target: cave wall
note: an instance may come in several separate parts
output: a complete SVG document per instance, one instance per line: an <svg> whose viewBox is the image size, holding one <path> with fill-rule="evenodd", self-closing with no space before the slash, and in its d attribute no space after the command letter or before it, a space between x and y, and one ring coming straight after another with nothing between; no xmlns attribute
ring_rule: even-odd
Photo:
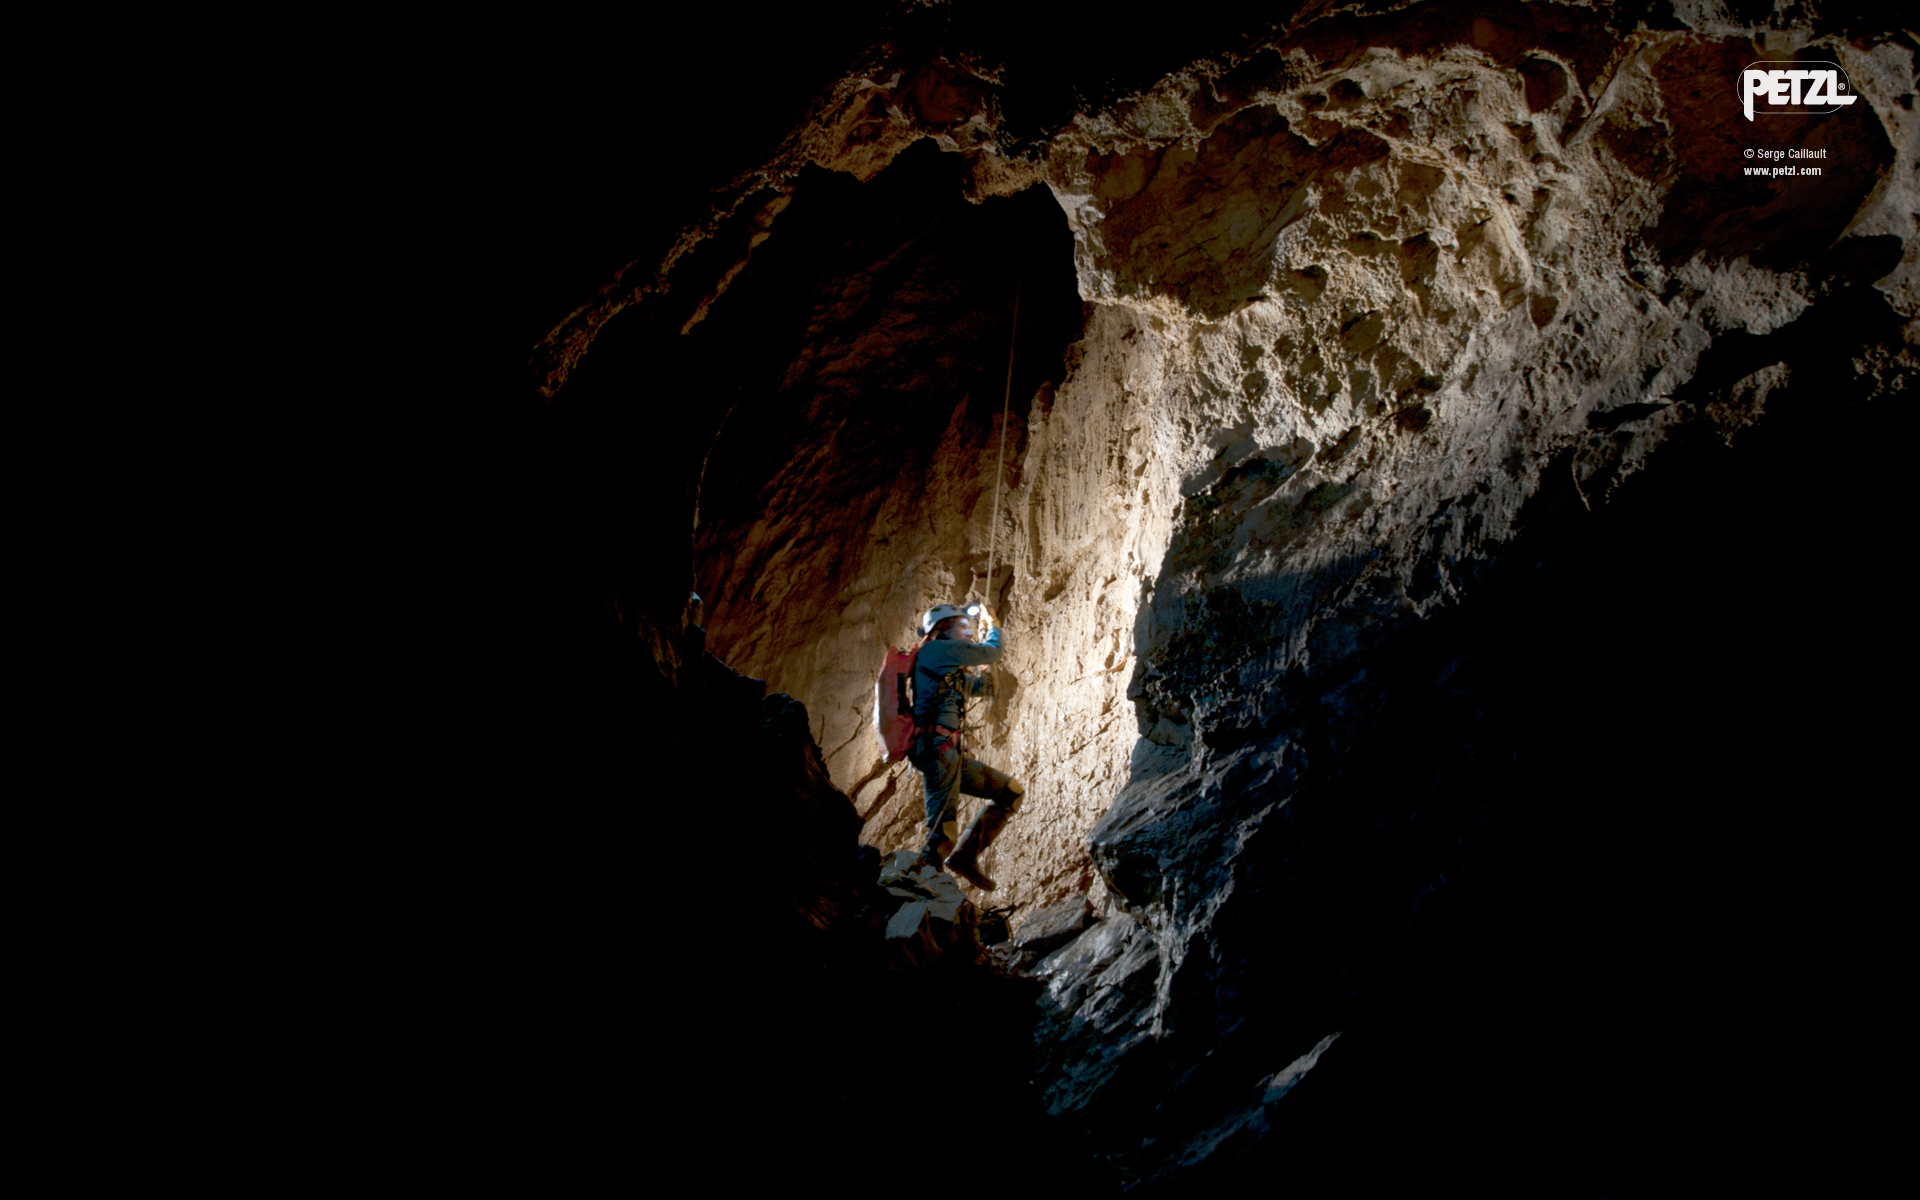
<svg viewBox="0 0 1920 1200"><path fill-rule="evenodd" d="M1149 400L1165 385L1156 340L1096 309L1093 332L1074 344L1066 386L1047 380L1011 412L992 601L1008 630L1009 652L995 671L996 697L975 707L975 752L1026 781L1029 794L1016 837L1005 840L994 865L1005 881L992 902L1028 909L1095 886L1084 838L1125 776L1138 730L1125 694L1132 662L1134 609L1162 551L1174 491L1148 470L1172 436ZM738 523L703 523L697 559L714 637L738 667L806 700L833 774L866 821L862 840L886 850L919 845L921 815L919 780L906 764L883 765L872 730L873 666L885 644L912 645L918 615L939 597L978 596L987 585L993 474L1000 455L1000 414L963 396L931 401L932 389L913 379L900 388L901 403L929 408L934 438L923 452L888 461L900 443L884 438L856 461L881 460L881 484L848 505L823 494L808 465L849 435L842 417L809 411L798 453ZM832 580L833 588L807 594L800 619L786 594L795 579ZM846 378L872 378L842 357L821 369ZM789 506L767 503L779 488L810 493ZM952 327L928 322L929 336L950 338Z"/></svg>
<svg viewBox="0 0 1920 1200"><path fill-rule="evenodd" d="M1501 766L1561 737L1528 700L1574 706L1571 683L1527 660L1526 645L1577 653L1555 611L1610 621L1620 612L1567 600L1598 585L1567 564L1579 530L1620 508L1608 564L1630 572L1633 543L1706 495L1672 481L1730 479L1718 462L1754 443L1784 472L1782 440L1880 426L1914 387L1916 135L1911 36L1734 17L1713 4L1653 13L1580 5L1425 6L1294 19L1061 106L979 48L928 36L877 42L764 165L735 182L662 263L636 265L573 314L533 354L534 378L562 402L622 328L642 319L693 347L715 380L680 464L708 648L805 704L829 773L883 851L916 840L917 779L880 763L870 735L872 671L883 645L906 643L919 610L984 584L989 541L998 549L992 594L1012 644L977 744L1030 785L1027 807L986 863L1018 920L1044 902L1088 890L1108 919L1049 968L1040 1085L1127 1177L1153 1183L1269 1143L1277 1104L1326 1062L1371 1062L1352 1031L1445 974L1436 945L1489 965L1525 940L1447 941L1447 879L1479 879L1570 832L1534 811L1563 779ZM1829 151L1826 177L1779 182L1742 176L1751 131L1730 92L1746 61L1793 56L1840 61L1863 102L1772 136ZM1003 472L994 479L1013 276L1025 297ZM1542 564L1571 591L1529 590L1514 574ZM1464 908L1562 895L1540 882Z"/></svg>
<svg viewBox="0 0 1920 1200"><path fill-rule="evenodd" d="M1751 42L1697 30L1615 32L1592 12L1540 6L1407 18L1334 18L1163 78L1149 90L1074 116L1035 160L998 152L992 81L936 55L911 72L870 70L842 84L792 141L799 170L753 216L747 251L702 298L687 331L726 312L764 341L777 295L810 306L807 330L763 357L701 465L711 501L697 533L696 572L714 641L735 665L806 702L831 769L885 850L914 840L914 782L905 767L884 770L871 735L871 663L937 598L974 595L997 546L996 597L1012 646L977 745L1031 785L1028 812L991 862L1020 910L1095 886L1083 839L1133 769L1156 776L1189 761L1196 728L1220 743L1272 720L1286 679L1339 673L1351 656L1457 600L1465 580L1568 483L1577 504L1599 504L1662 445L1701 429L1728 438L1756 418L1782 374L1771 362L1687 398L1703 354L1724 335L1760 336L1795 321L1819 295L1862 282L1913 311L1911 221L1912 120L1894 99L1905 48L1833 43L1872 106L1807 128L1831 153L1832 175L1790 187L1734 177L1744 120L1698 100L1740 66ZM1058 241L1032 203L1036 181L1050 192L1071 233L1075 291L1090 303L1057 361L1062 320L1027 333L1039 341L1012 410L996 534L988 530L1000 433L992 402L1013 277L1028 279L1027 305L1059 308ZM870 210L872 252L813 262L799 279L745 297L785 239L837 237L803 222L810 203ZM944 205L941 232L902 233L896 211L904 203ZM815 163L872 183L864 200L809 175ZM1855 251L1809 272L1807 256L1846 230ZM958 196L992 209L1024 201L1020 219L955 213ZM937 145L953 166L921 163Z"/></svg>

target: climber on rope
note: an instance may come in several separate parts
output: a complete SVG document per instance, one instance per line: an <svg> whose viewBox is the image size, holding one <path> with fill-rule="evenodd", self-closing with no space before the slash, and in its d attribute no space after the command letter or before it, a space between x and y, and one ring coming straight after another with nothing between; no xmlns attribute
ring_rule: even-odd
<svg viewBox="0 0 1920 1200"><path fill-rule="evenodd" d="M944 867L982 890L993 890L995 882L978 871L978 859L993 842L1025 793L1021 784L1005 773L965 756L960 741L968 697L987 693L985 680L971 674L966 668L993 663L1002 656L1001 630L989 612L984 614L991 627L983 643L975 643L972 613L983 610L942 603L927 611L920 626L923 636L913 666L914 738L909 758L924 778L927 835L920 857L937 870L943 865L943 834L956 814L959 793L986 798L989 803L944 854Z"/></svg>

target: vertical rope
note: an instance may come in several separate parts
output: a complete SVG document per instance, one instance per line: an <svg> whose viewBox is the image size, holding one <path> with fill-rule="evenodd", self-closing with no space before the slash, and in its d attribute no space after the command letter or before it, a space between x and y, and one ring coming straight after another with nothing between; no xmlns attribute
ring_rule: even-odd
<svg viewBox="0 0 1920 1200"><path fill-rule="evenodd" d="M993 514L990 526L990 553L983 603L990 603L992 598L991 582L993 574L997 538L999 498L1003 480L1005 444L1017 334L1018 311L1020 294L1020 276L1017 270L1013 314L1013 326L1010 336L1009 354L1000 434L999 457L993 484Z"/></svg>
<svg viewBox="0 0 1920 1200"><path fill-rule="evenodd" d="M998 462L991 484L993 492L992 518L990 523L989 562L982 602L983 606L990 605L992 598L992 581L997 541L999 497L1003 486L1006 431L1010 407L1011 384L1017 343L1018 316L1021 282L1021 273L1017 267L1012 326L1009 342L1009 353L1003 401Z"/></svg>

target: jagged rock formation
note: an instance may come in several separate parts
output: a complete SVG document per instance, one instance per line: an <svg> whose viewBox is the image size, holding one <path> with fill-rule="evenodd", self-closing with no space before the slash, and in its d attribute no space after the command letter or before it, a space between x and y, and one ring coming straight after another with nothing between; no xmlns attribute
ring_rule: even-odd
<svg viewBox="0 0 1920 1200"><path fill-rule="evenodd" d="M1548 665L1582 654L1582 633L1668 602L1615 582L1668 527L1693 531L1648 558L1684 564L1708 534L1673 514L1708 510L1712 486L1777 478L1801 442L1854 426L1879 432L1914 393L1920 285L1912 38L1894 31L1739 24L1713 4L1664 12L1543 4L1308 11L1248 38L1167 46L1140 79L1063 101L961 29L934 30L910 10L663 262L637 264L551 333L532 358L537 387L563 405L665 369L726 381L677 419L686 463L652 494L670 524L684 516L711 649L803 704L830 783L850 798L866 843L888 853L917 841L918 779L883 767L870 733L872 669L928 604L986 587L1011 636L976 751L1028 781L1028 802L986 864L1015 923L1085 894L1102 919L1042 961L1041 1094L1120 1178L1175 1191L1263 1162L1411 1069L1437 1068L1418 996L1519 978L1510 963L1550 932L1522 909L1573 903L1534 855L1590 866L1632 840L1583 814L1632 774L1597 762L1592 792L1569 783L1576 739L1542 708L1581 714L1598 728L1688 673L1660 663L1627 677L1600 650L1577 681ZM1758 56L1838 61L1862 102L1826 118L1785 118L1769 135L1828 152L1825 176L1779 181L1743 175L1753 131L1731 93L1740 68ZM689 668L671 586L624 562L608 568L610 604L679 688ZM1317 1117L1285 1114L1346 1060ZM1677 659L1688 639L1642 628L1639 641ZM1622 904L1637 922L1676 897L1669 889ZM1485 1034L1477 1000L1435 1004ZM1017 330L1011 406L1001 421L1001 372ZM1770 606L1724 629L1750 638L1780 611ZM678 535L632 539L660 554L685 554ZM1499 1079L1538 1087L1552 1070L1514 1067ZM1679 816L1682 844L1700 840L1701 818ZM1726 585L1702 578L1678 610Z"/></svg>
<svg viewBox="0 0 1920 1200"><path fill-rule="evenodd" d="M911 851L897 851L888 859L876 883L888 895L901 902L888 916L883 933L891 951L910 965L921 966L958 947L965 952L976 946L978 915L951 876L919 861Z"/></svg>
<svg viewBox="0 0 1920 1200"><path fill-rule="evenodd" d="M904 76L875 69L842 85L788 152L864 179L915 140L967 129L964 181L977 197L1043 179L1073 228L1077 287L1093 306L1065 362L1036 364L1041 390L1020 389L997 531L986 529L1000 433L990 403L1016 257L978 264L1027 214L974 220L935 192L938 163L891 195L862 201L820 179L818 204L888 214L833 260L804 264L805 327L766 357L764 396L740 390L706 462L701 520L696 567L732 662L806 701L833 771L886 849L911 841L915 802L900 772L882 773L870 736L869 663L882 643L906 641L924 604L983 585L990 543L1001 561L998 596L1014 645L1003 673L1018 685L983 721L984 752L1034 784L1024 834L998 852L1017 904L1043 903L1091 885L1083 839L1119 787L1135 741L1122 691L1141 701L1150 743L1185 750L1193 688L1135 655L1135 610L1151 585L1148 645L1207 629L1222 653L1175 651L1183 671L1256 683L1346 655L1453 597L1457 577L1513 536L1521 506L1567 473L1583 504L1603 499L1657 447L1693 426L1732 434L1763 404L1779 373L1745 372L1709 399L1687 399L1703 351L1728 329L1758 335L1795 320L1815 295L1859 281L1913 309L1913 255L1896 230L1912 205L1911 125L1891 93L1903 72L1900 46L1836 48L1883 114L1811 127L1833 153L1834 174L1792 190L1736 177L1741 113L1714 113L1685 90L1738 71L1742 43L1684 30L1616 37L1590 13L1542 7L1474 17L1330 19L1221 63L1198 64L1056 133L1037 164L993 152L992 89L938 84L960 68L936 58ZM774 187L744 227L750 255L721 272L727 287L747 287L752 256L773 259L780 239L841 236L803 223L811 196L805 174ZM1034 320L1060 282L1029 234L1030 270L1027 333L1046 355L1060 336ZM1849 249L1813 275L1761 271L1846 230ZM590 306L549 340L555 379L603 310ZM886 135L852 141L853 112L879 112ZM761 337L782 323L734 297Z"/></svg>

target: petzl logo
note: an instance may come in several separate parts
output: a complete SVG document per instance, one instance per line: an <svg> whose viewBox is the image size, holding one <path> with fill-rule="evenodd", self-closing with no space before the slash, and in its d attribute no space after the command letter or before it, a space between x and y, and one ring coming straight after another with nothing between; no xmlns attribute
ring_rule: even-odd
<svg viewBox="0 0 1920 1200"><path fill-rule="evenodd" d="M1752 121L1757 111L1763 115L1813 115L1833 112L1857 99L1843 70L1834 62L1762 61L1749 64L1742 74L1741 85L1746 119Z"/></svg>

